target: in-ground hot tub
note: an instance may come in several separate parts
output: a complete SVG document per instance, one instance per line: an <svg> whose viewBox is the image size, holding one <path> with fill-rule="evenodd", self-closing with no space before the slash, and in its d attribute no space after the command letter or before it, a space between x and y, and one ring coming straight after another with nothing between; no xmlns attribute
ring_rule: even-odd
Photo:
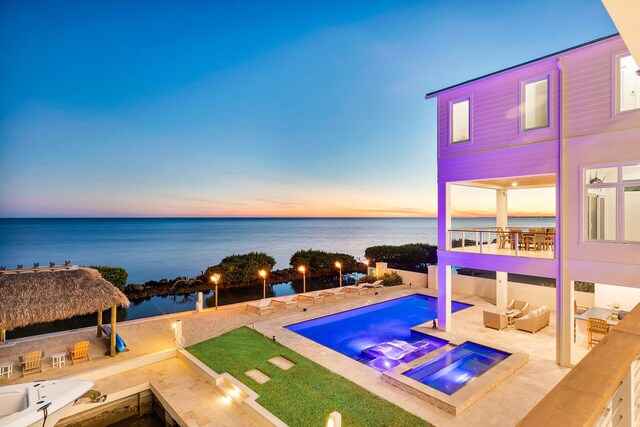
<svg viewBox="0 0 640 427"><path fill-rule="evenodd" d="M402 373L404 375L442 392L451 395L487 371L492 367L508 357L510 353L505 352L471 342L465 343L417 367Z"/></svg>
<svg viewBox="0 0 640 427"><path fill-rule="evenodd" d="M503 348L493 348L493 344L485 345L474 342L464 341L459 338L445 334L450 339L448 344L426 355L382 373L383 380L453 415L458 415L527 363L528 354L513 352Z"/></svg>

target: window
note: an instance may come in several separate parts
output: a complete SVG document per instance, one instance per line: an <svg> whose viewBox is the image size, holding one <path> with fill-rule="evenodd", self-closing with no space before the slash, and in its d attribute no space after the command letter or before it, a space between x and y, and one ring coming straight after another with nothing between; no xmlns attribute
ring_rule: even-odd
<svg viewBox="0 0 640 427"><path fill-rule="evenodd" d="M528 130L547 127L549 126L549 113L548 90L548 77L540 80L524 83L523 92L523 130Z"/></svg>
<svg viewBox="0 0 640 427"><path fill-rule="evenodd" d="M640 109L640 76L635 72L640 68L631 55L619 56L617 61L618 89L618 111L622 112Z"/></svg>
<svg viewBox="0 0 640 427"><path fill-rule="evenodd" d="M627 242L640 242L640 163L635 165L619 166L586 169L584 182L586 191L585 214L585 240L594 241Z"/></svg>
<svg viewBox="0 0 640 427"><path fill-rule="evenodd" d="M450 113L451 121L451 143L465 142L470 140L470 102L469 98L464 100L451 103Z"/></svg>

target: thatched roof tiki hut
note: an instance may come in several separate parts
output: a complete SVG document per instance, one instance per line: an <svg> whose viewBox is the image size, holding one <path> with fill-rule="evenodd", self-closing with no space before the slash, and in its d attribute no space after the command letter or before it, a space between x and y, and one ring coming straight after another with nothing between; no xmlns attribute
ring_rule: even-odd
<svg viewBox="0 0 640 427"><path fill-rule="evenodd" d="M129 302L125 295L117 288L103 278L97 270L72 266L0 271L0 342L6 339L6 331L33 324L65 319L79 315L97 313L97 337L102 336L102 311L111 309L111 328L110 355L116 356L116 310L118 306L127 307Z"/></svg>

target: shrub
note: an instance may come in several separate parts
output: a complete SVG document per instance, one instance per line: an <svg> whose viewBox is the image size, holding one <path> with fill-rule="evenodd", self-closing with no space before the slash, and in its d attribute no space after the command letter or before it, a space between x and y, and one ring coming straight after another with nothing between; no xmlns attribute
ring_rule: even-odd
<svg viewBox="0 0 640 427"><path fill-rule="evenodd" d="M365 251L365 257L374 263L377 262L384 262L398 266L414 266L427 263L432 264L437 264L437 246L433 245L417 243L412 244L396 245L384 245L368 247Z"/></svg>
<svg viewBox="0 0 640 427"><path fill-rule="evenodd" d="M98 266L92 265L89 267L99 271L103 278L111 283L115 286L122 291L124 291L128 278L128 274L124 268L119 267L103 266Z"/></svg>
<svg viewBox="0 0 640 427"><path fill-rule="evenodd" d="M399 274L395 272L386 273L382 276L383 284L386 286L398 286L403 284L403 278ZM359 279L358 279L357 283L372 283L381 279L375 276L365 276Z"/></svg>
<svg viewBox="0 0 640 427"><path fill-rule="evenodd" d="M354 257L350 255L342 253L336 253L310 249L308 250L300 250L294 253L290 259L290 264L294 269L302 265L306 266L309 271L319 275L329 275L336 272L335 264L336 260L342 263L342 272L349 272L356 271L358 267L358 263Z"/></svg>
<svg viewBox="0 0 640 427"><path fill-rule="evenodd" d="M215 273L221 274L221 279L220 283L228 287L234 287L254 284L258 279L258 272L263 269L269 271L275 266L276 260L267 254L262 252L252 252L247 254L226 256L219 264L207 268L204 274L208 277Z"/></svg>

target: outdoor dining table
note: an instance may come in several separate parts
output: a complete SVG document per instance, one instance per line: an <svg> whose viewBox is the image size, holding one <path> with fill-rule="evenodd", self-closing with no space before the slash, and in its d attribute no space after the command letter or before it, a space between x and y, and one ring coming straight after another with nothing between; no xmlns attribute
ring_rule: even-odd
<svg viewBox="0 0 640 427"><path fill-rule="evenodd" d="M534 237L536 232L524 231L510 231L511 236L510 238L514 246L516 242L516 235L519 249L527 249L530 247L529 245L533 246Z"/></svg>

